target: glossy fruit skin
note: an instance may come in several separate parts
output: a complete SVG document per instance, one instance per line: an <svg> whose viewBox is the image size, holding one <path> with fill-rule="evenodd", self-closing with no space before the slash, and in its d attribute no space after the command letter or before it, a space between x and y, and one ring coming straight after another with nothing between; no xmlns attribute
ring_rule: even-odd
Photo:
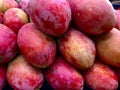
<svg viewBox="0 0 120 90"><path fill-rule="evenodd" d="M90 68L82 72L85 72L82 74L84 78L86 84L93 90L117 90L118 86L118 83L119 81L117 73L112 68L106 64L105 64L102 62L98 60L95 60L95 61L94 65Z"/></svg>
<svg viewBox="0 0 120 90"><path fill-rule="evenodd" d="M67 1L65 0L49 0L49 2L46 0L30 0L28 4L28 13L31 19L36 26L44 32L49 35L55 36L59 36L63 34L68 29L71 19L71 10L69 5Z"/></svg>
<svg viewBox="0 0 120 90"><path fill-rule="evenodd" d="M17 37L17 36L11 29L6 26L2 24L0 24L0 63L7 63L15 57L18 52Z"/></svg>
<svg viewBox="0 0 120 90"><path fill-rule="evenodd" d="M45 70L45 77L47 81L49 84L50 85L56 90L83 90L84 81L82 76L79 71L78 71L72 66L67 62L66 63L65 59L60 56L58 57L57 57L54 63L49 67Z"/></svg>
<svg viewBox="0 0 120 90"><path fill-rule="evenodd" d="M10 8L14 8L18 7L18 3L14 0L0 0L0 11L4 12L3 13Z"/></svg>
<svg viewBox="0 0 120 90"><path fill-rule="evenodd" d="M114 26L116 19L116 18L115 14L114 9L110 1L108 0L67 0L69 3L71 8L73 20L77 28L81 31L89 35L98 35L106 33L110 31Z"/></svg>
<svg viewBox="0 0 120 90"><path fill-rule="evenodd" d="M96 55L96 50L94 42L87 36L78 30L74 28L69 28L67 32L65 33L63 37L59 38L58 43L58 45L59 51L66 60L74 66L78 68L83 70L88 68L92 66L94 62Z"/></svg>
<svg viewBox="0 0 120 90"><path fill-rule="evenodd" d="M18 55L14 60L9 63L7 71L7 80L11 87L15 90L39 90L42 86L44 79L43 74L41 70L37 68L32 66L31 64L27 62L23 56L24 55Z"/></svg>
<svg viewBox="0 0 120 90"><path fill-rule="evenodd" d="M29 23L25 25L19 30L18 35L17 42L20 49L23 55L26 59L28 62L37 67L44 68L45 68L51 65L53 62L56 56L56 44L53 38L50 37L45 34L36 28L34 24L33 23Z"/></svg>
<svg viewBox="0 0 120 90"><path fill-rule="evenodd" d="M22 10L18 8L11 8L9 9L4 13L3 24L10 28L17 34L20 28L24 25L29 22L27 14Z"/></svg>
<svg viewBox="0 0 120 90"><path fill-rule="evenodd" d="M110 31L110 32L103 35L98 36L94 38L94 41L96 46L97 54L97 58L98 56L101 60L109 65L115 66L116 67L120 67L120 48L119 50L120 42L120 38L119 40L120 35L120 31L118 29L114 28Z"/></svg>

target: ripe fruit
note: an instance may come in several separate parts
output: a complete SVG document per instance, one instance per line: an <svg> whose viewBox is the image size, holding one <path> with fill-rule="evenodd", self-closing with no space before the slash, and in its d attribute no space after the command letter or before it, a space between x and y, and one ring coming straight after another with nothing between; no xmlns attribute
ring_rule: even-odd
<svg viewBox="0 0 120 90"><path fill-rule="evenodd" d="M57 57L54 63L49 67L45 70L45 77L48 83L56 90L83 90L84 81L82 75L79 73L81 72L79 72L61 57Z"/></svg>
<svg viewBox="0 0 120 90"><path fill-rule="evenodd" d="M28 63L22 55L17 56L11 63L10 61L7 71L7 80L12 88L15 90L38 90L40 89L42 85L44 80L43 78L43 74L41 70L32 66L32 65Z"/></svg>
<svg viewBox="0 0 120 90"><path fill-rule="evenodd" d="M0 63L6 63L13 59L16 55L18 51L17 41L17 37L15 33L9 28L2 24L0 24Z"/></svg>
<svg viewBox="0 0 120 90"><path fill-rule="evenodd" d="M0 11L2 11L4 13L7 9L12 8L18 7L18 3L14 0L0 0Z"/></svg>
<svg viewBox="0 0 120 90"><path fill-rule="evenodd" d="M4 25L5 25L12 29L16 34L17 34L20 28L25 24L29 22L28 19L28 17L26 13L22 10L18 8L12 8L8 9L4 14L4 18L3 19L4 23L3 21Z"/></svg>
<svg viewBox="0 0 120 90"><path fill-rule="evenodd" d="M44 68L49 67L47 66L51 65L55 58L56 54L56 44L54 40L48 36L44 34L44 33L37 29L33 23L29 23L25 25L19 30L17 42L20 49L22 53L28 62L29 62L33 65L37 67Z"/></svg>
<svg viewBox="0 0 120 90"><path fill-rule="evenodd" d="M114 28L110 31L110 32L100 36L95 37L94 40L96 45L97 55L101 60L108 64L116 67L120 67L120 31L118 29Z"/></svg>
<svg viewBox="0 0 120 90"><path fill-rule="evenodd" d="M116 18L115 14L114 9L110 1L108 0L67 0L69 3L71 8L73 20L75 24L79 30L87 34L92 35L98 35L103 34L111 30L113 27L115 23Z"/></svg>
<svg viewBox="0 0 120 90"><path fill-rule="evenodd" d="M84 71L83 76L86 84L94 90L117 90L118 86L118 85L119 80L117 74L116 73L112 68L105 64L101 62L96 60L92 67Z"/></svg>
<svg viewBox="0 0 120 90"><path fill-rule="evenodd" d="M65 33L63 37L59 38L58 43L58 47L60 52L66 60L76 67L80 69L85 69L91 67L93 64L95 59L96 53L95 45L93 41L88 37L84 34L77 30L73 28L71 28L68 30L69 31Z"/></svg>
<svg viewBox="0 0 120 90"><path fill-rule="evenodd" d="M67 1L65 0L48 0L50 1L46 0L29 0L28 7L28 13L31 19L36 26L40 29L47 34L54 36L59 36L64 33L66 33L64 32L68 29L71 19L71 10L69 5Z"/></svg>

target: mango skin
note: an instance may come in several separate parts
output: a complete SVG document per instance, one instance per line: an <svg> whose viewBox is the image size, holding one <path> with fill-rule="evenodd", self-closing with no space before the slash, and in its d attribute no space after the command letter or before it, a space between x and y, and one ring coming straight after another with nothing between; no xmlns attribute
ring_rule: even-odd
<svg viewBox="0 0 120 90"><path fill-rule="evenodd" d="M18 51L17 39L17 35L9 28L6 26L2 24L0 24L0 63L8 63L10 61L17 55Z"/></svg>
<svg viewBox="0 0 120 90"><path fill-rule="evenodd" d="M31 19L35 25L45 33L52 36L56 36L56 37L60 36L65 33L65 30L66 32L68 28L71 20L71 10L69 4L66 0L49 0L49 3L48 0L29 0L28 7L28 13Z"/></svg>
<svg viewBox="0 0 120 90"><path fill-rule="evenodd" d="M53 90L83 90L84 81L82 76L80 72L67 62L66 62L64 58L60 56L58 56L53 64L45 70L45 77L47 81L49 84L50 85L55 89Z"/></svg>
<svg viewBox="0 0 120 90"><path fill-rule="evenodd" d="M67 32L64 35L64 36L58 39L58 45L59 51L64 58L70 63L74 66L78 68L83 70L88 68L92 66L94 62L96 55L96 50L94 42L87 36L85 34L74 28L69 28Z"/></svg>
<svg viewBox="0 0 120 90"><path fill-rule="evenodd" d="M115 70L106 64L97 59L96 58L95 62L92 67L86 70L84 70L82 75L83 75L85 82L92 90L117 90L118 86L119 79L117 74Z"/></svg>
<svg viewBox="0 0 120 90"><path fill-rule="evenodd" d="M8 9L4 14L3 19L3 24L10 28L17 34L20 28L25 24L29 22L27 14L22 10L18 8L12 8Z"/></svg>
<svg viewBox="0 0 120 90"><path fill-rule="evenodd" d="M75 24L75 25L80 31L92 36L95 35L95 36L98 35L104 34L108 32L113 28L116 21L116 17L113 6L112 5L110 1L108 0L67 0L69 3L71 8L72 14L72 18Z"/></svg>
<svg viewBox="0 0 120 90"><path fill-rule="evenodd" d="M54 40L55 39L53 39L42 32L38 29L37 29L33 23L29 23L27 24L26 24L20 29L18 33L17 42L21 52L28 62L37 67L44 68L48 67L49 66L52 64L56 56L56 44Z"/></svg>
<svg viewBox="0 0 120 90"><path fill-rule="evenodd" d="M5 11L11 8L17 8L18 6L18 4L16 0L0 0L0 11L4 12L2 13L7 12Z"/></svg>
<svg viewBox="0 0 120 90"><path fill-rule="evenodd" d="M120 47L119 49L120 45L120 38L119 40L120 35L120 31L118 29L114 28L111 30L111 31L103 35L98 36L93 38L96 46L97 56L98 57L104 62L108 64L109 65L117 67L120 67Z"/></svg>
<svg viewBox="0 0 120 90"><path fill-rule="evenodd" d="M31 64L27 62L23 56L24 55L18 55L15 59L8 64L8 68L6 74L8 83L9 83L11 87L15 90L37 90L41 88L44 81L44 78L42 70L32 66Z"/></svg>

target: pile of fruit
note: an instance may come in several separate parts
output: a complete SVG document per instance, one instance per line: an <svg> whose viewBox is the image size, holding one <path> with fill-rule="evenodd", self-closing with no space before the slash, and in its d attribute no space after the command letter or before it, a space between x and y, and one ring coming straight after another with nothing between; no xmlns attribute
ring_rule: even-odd
<svg viewBox="0 0 120 90"><path fill-rule="evenodd" d="M0 90L8 90L7 85L13 90L66 90L88 90L88 88L92 90L115 90L119 89L120 71L120 9L115 10L112 4L109 0L0 0Z"/></svg>

